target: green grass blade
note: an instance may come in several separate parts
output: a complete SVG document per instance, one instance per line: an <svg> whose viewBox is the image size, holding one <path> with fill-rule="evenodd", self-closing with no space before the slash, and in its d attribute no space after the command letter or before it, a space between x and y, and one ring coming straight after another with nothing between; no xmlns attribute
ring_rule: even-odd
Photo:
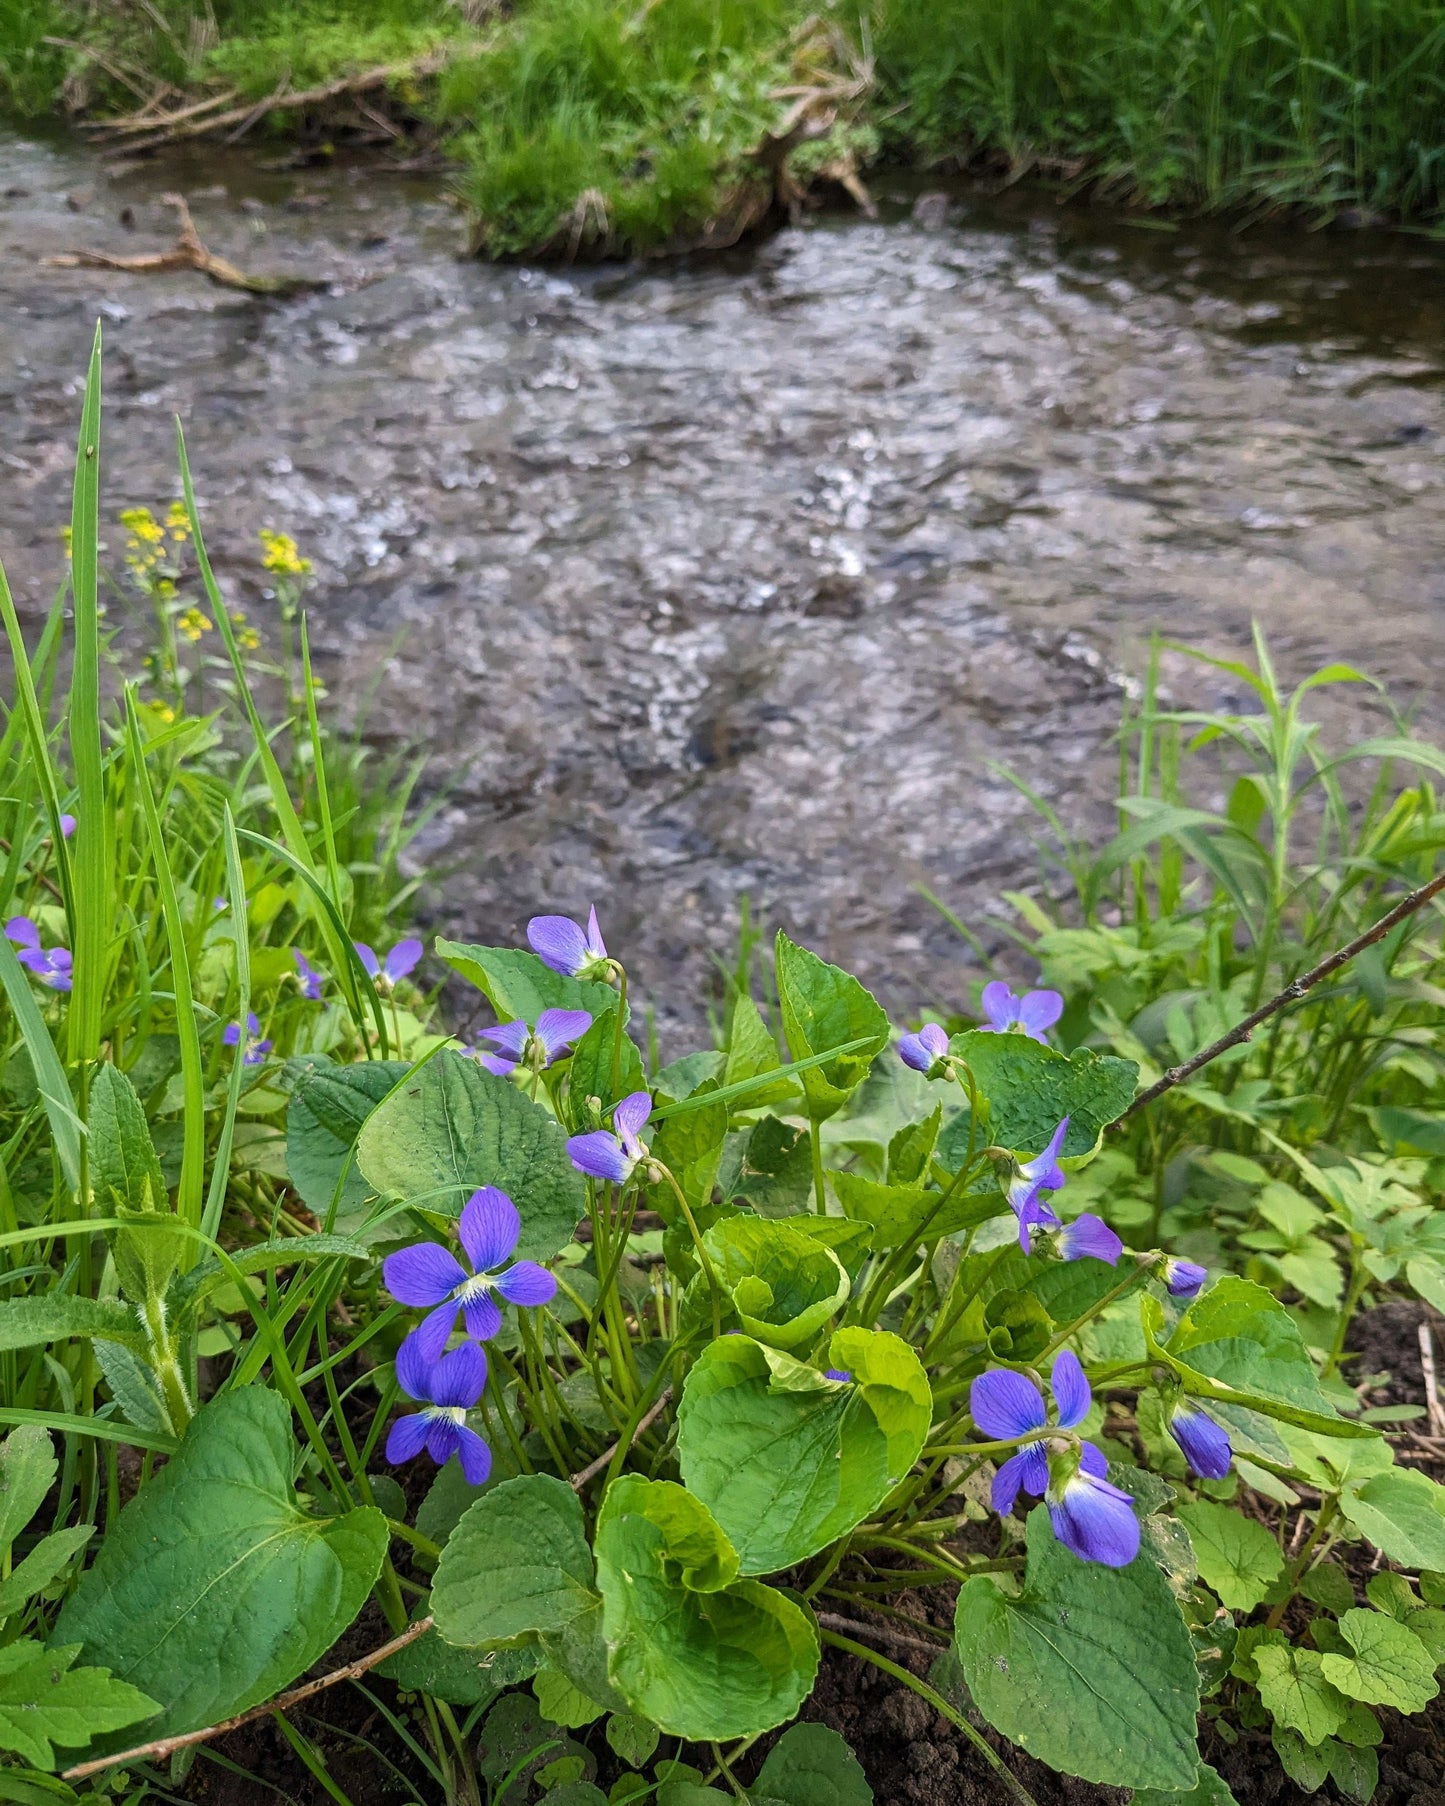
<svg viewBox="0 0 1445 1806"><path fill-rule="evenodd" d="M302 824L257 708L231 620L216 582L203 539L182 431L177 421L178 458L194 552L202 584L224 642L284 842L295 865L310 879L309 889L318 900L312 907L338 977L351 980L353 1014L361 1021L360 996L355 993L350 939L340 918L341 899L333 896L330 909L323 906L328 899Z"/></svg>
<svg viewBox="0 0 1445 1806"><path fill-rule="evenodd" d="M74 982L68 1018L70 1059L83 1062L98 1058L106 983L105 966L108 922L107 823L99 693L98 526L100 448L101 332L97 324L88 370L74 480L71 542L74 649L68 717L71 757L78 791L77 822L73 849L72 943Z"/></svg>
<svg viewBox="0 0 1445 1806"><path fill-rule="evenodd" d="M0 935L0 980L18 1025L31 1062L64 1178L72 1193L79 1194L82 1181L82 1151L84 1128L75 1108L65 1072L32 991L29 976L22 967L9 940Z"/></svg>
<svg viewBox="0 0 1445 1806"><path fill-rule="evenodd" d="M312 753L312 767L316 789L317 812L319 817L331 896L340 909L344 899L331 807L324 749L316 703L316 692L311 665L307 620L304 612L300 618L300 645L309 736Z"/></svg>
<svg viewBox="0 0 1445 1806"><path fill-rule="evenodd" d="M238 836L263 848L297 874L311 890L323 917L329 918L335 940L339 938L342 950L341 963L337 976L347 981L355 1020L360 1027L362 1020L361 997L368 999L377 1028L381 1057L387 1058L389 1045L384 1013L374 985L346 933L334 904L315 873L273 840L251 830L241 829Z"/></svg>
<svg viewBox="0 0 1445 1806"><path fill-rule="evenodd" d="M127 686L125 728L128 760L136 785L154 867L171 962L184 1096L184 1140L176 1210L183 1221L198 1229L201 1223L205 1136L205 1082L191 979L189 951L174 877L167 852L163 828L150 783L134 691Z"/></svg>
<svg viewBox="0 0 1445 1806"><path fill-rule="evenodd" d="M34 683L33 670L23 639L5 571L0 565L0 613L3 617L16 683L16 705L22 717L33 770L38 781L51 828L62 894L68 921L75 925L69 848L60 830L60 787L45 731L44 717ZM48 638L59 628L61 617L58 607L46 628L38 658L42 655Z"/></svg>
<svg viewBox="0 0 1445 1806"><path fill-rule="evenodd" d="M0 1406L0 1425L36 1424L59 1433L91 1437L172 1455L179 1445L179 1438L159 1432L144 1431L122 1420L110 1420L93 1415L83 1415Z"/></svg>
<svg viewBox="0 0 1445 1806"><path fill-rule="evenodd" d="M228 1087L226 1108L213 1157L211 1180L201 1224L203 1235L217 1236L225 1199L235 1123L244 1081L251 988L249 931L244 877L233 817L228 803L224 808L223 833L231 917L233 923L238 997L238 1016L241 1032L234 1054Z"/></svg>

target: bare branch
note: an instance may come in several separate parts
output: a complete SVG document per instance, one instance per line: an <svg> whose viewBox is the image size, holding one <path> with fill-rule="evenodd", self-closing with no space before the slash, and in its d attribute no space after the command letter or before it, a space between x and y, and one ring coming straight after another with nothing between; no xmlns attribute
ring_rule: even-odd
<svg viewBox="0 0 1445 1806"><path fill-rule="evenodd" d="M1397 905L1369 929L1300 976L1214 1042L1180 1066L1170 1069L1154 1084L1137 1096L1119 1119L1120 1123L1189 1077L1227 1050L1250 1040L1254 1030L1370 946L1384 938L1397 924L1414 914L1445 889L1445 871L1425 885L1406 895Z"/></svg>
<svg viewBox="0 0 1445 1806"><path fill-rule="evenodd" d="M424 1635L434 1624L430 1614L409 1626L406 1630L366 1656L233 1717L195 1731L146 1743L107 1757L84 1762L63 1772L63 1780L77 1780L139 1760L164 1760L180 1749L204 1743L263 1717L284 1712L340 1682L356 1679Z"/></svg>

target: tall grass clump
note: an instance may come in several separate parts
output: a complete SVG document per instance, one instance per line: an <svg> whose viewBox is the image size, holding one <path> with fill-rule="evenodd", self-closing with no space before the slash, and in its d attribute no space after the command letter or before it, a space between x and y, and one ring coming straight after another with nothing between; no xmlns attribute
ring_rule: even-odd
<svg viewBox="0 0 1445 1806"><path fill-rule="evenodd" d="M1147 203L1211 209L1284 205L1330 213L1348 207L1426 217L1438 213L1445 186L1445 9L1438 0L1016 0L1003 7L984 0L878 0L875 41L890 143L930 157L1000 151L1017 167L1069 165Z"/></svg>
<svg viewBox="0 0 1445 1806"><path fill-rule="evenodd" d="M458 128L466 169L461 189L477 215L479 241L494 253L604 246L625 252L735 234L735 219L754 215L770 196L770 178L748 158L780 111L773 91L787 80L792 54L789 32L801 17L793 0L666 0L640 7L623 0L533 0L476 55L455 61L443 75L438 103L441 120Z"/></svg>
<svg viewBox="0 0 1445 1806"><path fill-rule="evenodd" d="M93 7L80 0L0 0L0 113L28 120L62 105L69 111L130 112L163 82L181 91L234 89L242 99L312 88L384 65L404 64L474 35L457 8L447 0L205 0L148 0L146 5Z"/></svg>

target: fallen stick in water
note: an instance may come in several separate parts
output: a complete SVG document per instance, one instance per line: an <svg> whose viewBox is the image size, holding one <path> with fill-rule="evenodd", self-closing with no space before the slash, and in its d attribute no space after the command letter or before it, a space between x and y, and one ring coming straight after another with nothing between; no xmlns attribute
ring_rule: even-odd
<svg viewBox="0 0 1445 1806"><path fill-rule="evenodd" d="M132 273L171 273L191 269L222 285L257 294L288 294L326 286L325 279L298 277L271 277L250 274L209 250L200 240L187 201L177 193L161 196L163 203L178 210L180 230L174 245L164 252L124 256L97 251L83 250L46 257L43 262L50 267L107 269Z"/></svg>

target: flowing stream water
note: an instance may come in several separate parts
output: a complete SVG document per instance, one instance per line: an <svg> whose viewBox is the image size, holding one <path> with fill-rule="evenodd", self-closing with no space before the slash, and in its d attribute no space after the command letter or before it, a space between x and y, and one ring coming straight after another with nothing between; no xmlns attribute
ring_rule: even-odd
<svg viewBox="0 0 1445 1806"><path fill-rule="evenodd" d="M1257 617L1289 673L1344 657L1388 680L1397 699L1439 725L1445 653L1445 247L1402 235L1153 228L1037 195L883 193L883 221L822 215L750 249L705 262L545 271L462 260L460 220L431 182L360 166L287 172L223 151L109 171L83 146L0 137L0 548L26 617L38 619L57 583L81 375L96 316L106 332L105 513L176 494L172 415L181 414L218 572L232 597L265 626L257 528L291 530L317 566L308 606L332 698L351 710L375 687L369 730L379 741L418 741L447 796L420 849L445 872L427 900L438 928L470 940L514 940L533 909L598 910L641 985L695 1027L712 952L728 955L741 897L864 977L890 1007L964 1000L960 942L915 891L926 883L985 930L998 890L1031 873L1034 818L1001 766L1047 797L1070 824L1108 831L1121 683L1154 629L1233 654ZM249 269L329 278L326 289L289 300L259 299L183 275L47 268L44 257L78 247L133 254L171 241L170 189L188 194L205 242ZM1241 695L1232 679L1171 661L1173 695L1194 707Z"/></svg>

